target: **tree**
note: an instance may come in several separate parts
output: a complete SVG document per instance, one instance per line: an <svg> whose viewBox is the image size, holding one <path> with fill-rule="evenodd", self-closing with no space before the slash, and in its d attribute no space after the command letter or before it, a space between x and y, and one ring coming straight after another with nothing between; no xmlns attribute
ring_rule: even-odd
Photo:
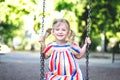
<svg viewBox="0 0 120 80"><path fill-rule="evenodd" d="M28 15L32 12L30 11L34 11L34 8L35 4L34 0L27 2L29 1L23 0L1 0L0 3L0 32L1 36L0 36L3 40L5 44L9 44L9 42L11 42L13 38L14 37L16 36L20 36L24 38L24 20L23 20L25 15Z"/></svg>
<svg viewBox="0 0 120 80"><path fill-rule="evenodd" d="M117 42L118 41L120 40L120 37L118 37L118 34L120 34L120 26L119 28L120 24L120 20L119 16L120 10L120 2L119 0L115 1L114 0L110 1L104 0L99 0L99 2L95 0L92 0L91 7L92 5L91 14L91 23L90 36L93 42L91 48L94 50L99 44L100 46L100 42L101 34L104 34L104 40L105 38L104 45L106 51L106 45L107 45L110 38L113 37L117 38ZM86 30L82 29L87 25L88 11L87 6L88 8L88 1L86 0L82 1L84 0L77 0L71 1L73 0L66 1L68 0L60 1L62 0L57 0L55 4L56 4L55 6L55 10L61 11L63 10L67 10L68 13L70 11L74 13L76 18L74 18L72 16L73 21L75 19L76 23L77 23L78 33L80 33L84 30L85 32ZM79 37L81 36L80 34ZM82 27L79 27L80 26Z"/></svg>
<svg viewBox="0 0 120 80"><path fill-rule="evenodd" d="M38 35L42 20L42 1L40 0L1 0L0 3L0 32L1 36L4 40L5 43L7 43L11 41L13 37L18 36L22 36L20 37L24 38L24 26L25 28L24 22L24 17L27 16L27 17L32 16L33 18L34 23L34 27L33 29ZM109 1L105 0L99 0L99 2L95 0L91 0L92 1L91 6L92 6L91 11L90 32L90 36L92 40L92 44L90 47L93 51L99 45L101 45L101 42L100 44L102 38L105 39L103 44L104 44L105 47L104 48L106 49L108 43L110 43L110 39L113 38L115 38L119 43L120 39L120 26L120 13L120 1L118 0L114 1L114 0ZM68 19L70 23L72 29L76 32L77 36L77 40L81 43L83 41L81 37L83 37L83 39L87 32L86 31L87 22L88 14L88 2L89 0L50 0L52 1L46 0L45 13L45 29L47 25L47 27L50 27L53 19L55 18L62 17Z"/></svg>
<svg viewBox="0 0 120 80"><path fill-rule="evenodd" d="M117 35L119 33L120 29L119 27L120 23L118 17L120 10L119 8L120 6L119 7L120 1L118 0L117 1L111 0L110 2L106 0L99 0L99 4L97 1L93 1L92 4L92 12L91 19L92 17L91 21L92 19L91 24L92 22L91 29L92 40L93 38L95 42L96 40L95 36L98 35L98 37L100 37L102 33L104 36L104 51L108 50L106 49L109 42L109 39L113 37L116 38L117 38L118 42L120 39ZM98 45L100 45L99 43Z"/></svg>

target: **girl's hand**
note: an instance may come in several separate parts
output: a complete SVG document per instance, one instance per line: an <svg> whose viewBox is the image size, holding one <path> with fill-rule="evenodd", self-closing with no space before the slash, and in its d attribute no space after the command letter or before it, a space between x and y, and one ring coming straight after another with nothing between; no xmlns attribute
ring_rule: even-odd
<svg viewBox="0 0 120 80"><path fill-rule="evenodd" d="M41 36L39 40L40 43L45 42L45 37L43 36Z"/></svg>
<svg viewBox="0 0 120 80"><path fill-rule="evenodd" d="M46 31L45 35L42 35L39 40L40 43L42 48L44 49L46 47L45 42L45 40L51 33L52 28L48 28Z"/></svg>
<svg viewBox="0 0 120 80"><path fill-rule="evenodd" d="M91 43L91 41L89 37L86 37L85 41L85 45L86 44L90 45Z"/></svg>
<svg viewBox="0 0 120 80"><path fill-rule="evenodd" d="M42 48L44 49L46 47L45 43L45 39L44 36L41 36L39 41L40 43Z"/></svg>

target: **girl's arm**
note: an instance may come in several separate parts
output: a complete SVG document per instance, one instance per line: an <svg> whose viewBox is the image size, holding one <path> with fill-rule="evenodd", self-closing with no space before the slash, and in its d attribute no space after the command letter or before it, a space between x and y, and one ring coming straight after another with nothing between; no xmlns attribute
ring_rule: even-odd
<svg viewBox="0 0 120 80"><path fill-rule="evenodd" d="M80 53L74 56L78 59L79 59L83 57L86 52L86 48L88 44L89 46L91 43L91 42L90 38L86 37L85 42L85 43L81 49L80 47Z"/></svg>
<svg viewBox="0 0 120 80"><path fill-rule="evenodd" d="M44 58L47 59L50 57L46 55L44 55ZM43 53L44 54L44 53Z"/></svg>
<svg viewBox="0 0 120 80"><path fill-rule="evenodd" d="M41 47L42 53L40 54L44 54L44 58L47 59L50 57L46 55L45 56L45 51L47 47L46 46L45 42L42 38L41 36L40 42L42 49Z"/></svg>
<svg viewBox="0 0 120 80"><path fill-rule="evenodd" d="M42 49L41 47L42 51L46 48L45 39L51 34L51 30L53 29L49 28L46 30L46 31L45 35L40 37L39 43L40 42ZM49 57L46 55L44 55L44 58L47 59Z"/></svg>
<svg viewBox="0 0 120 80"><path fill-rule="evenodd" d="M86 52L86 48L87 44L84 44L82 48L80 48L80 53L74 56L77 58L78 59L79 59L83 57Z"/></svg>

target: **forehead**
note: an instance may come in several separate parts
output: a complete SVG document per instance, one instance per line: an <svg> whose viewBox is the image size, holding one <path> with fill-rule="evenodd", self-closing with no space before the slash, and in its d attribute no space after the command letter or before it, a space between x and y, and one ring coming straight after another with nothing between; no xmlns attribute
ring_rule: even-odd
<svg viewBox="0 0 120 80"><path fill-rule="evenodd" d="M69 27L67 23L63 22L56 22L58 23L54 24L53 28L62 27L70 29L69 28Z"/></svg>

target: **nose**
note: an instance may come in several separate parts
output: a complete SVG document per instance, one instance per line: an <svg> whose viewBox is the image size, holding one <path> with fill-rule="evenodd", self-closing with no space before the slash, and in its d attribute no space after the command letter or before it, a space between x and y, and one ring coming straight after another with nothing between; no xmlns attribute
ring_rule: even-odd
<svg viewBox="0 0 120 80"><path fill-rule="evenodd" d="M58 33L62 33L62 30L59 30Z"/></svg>

